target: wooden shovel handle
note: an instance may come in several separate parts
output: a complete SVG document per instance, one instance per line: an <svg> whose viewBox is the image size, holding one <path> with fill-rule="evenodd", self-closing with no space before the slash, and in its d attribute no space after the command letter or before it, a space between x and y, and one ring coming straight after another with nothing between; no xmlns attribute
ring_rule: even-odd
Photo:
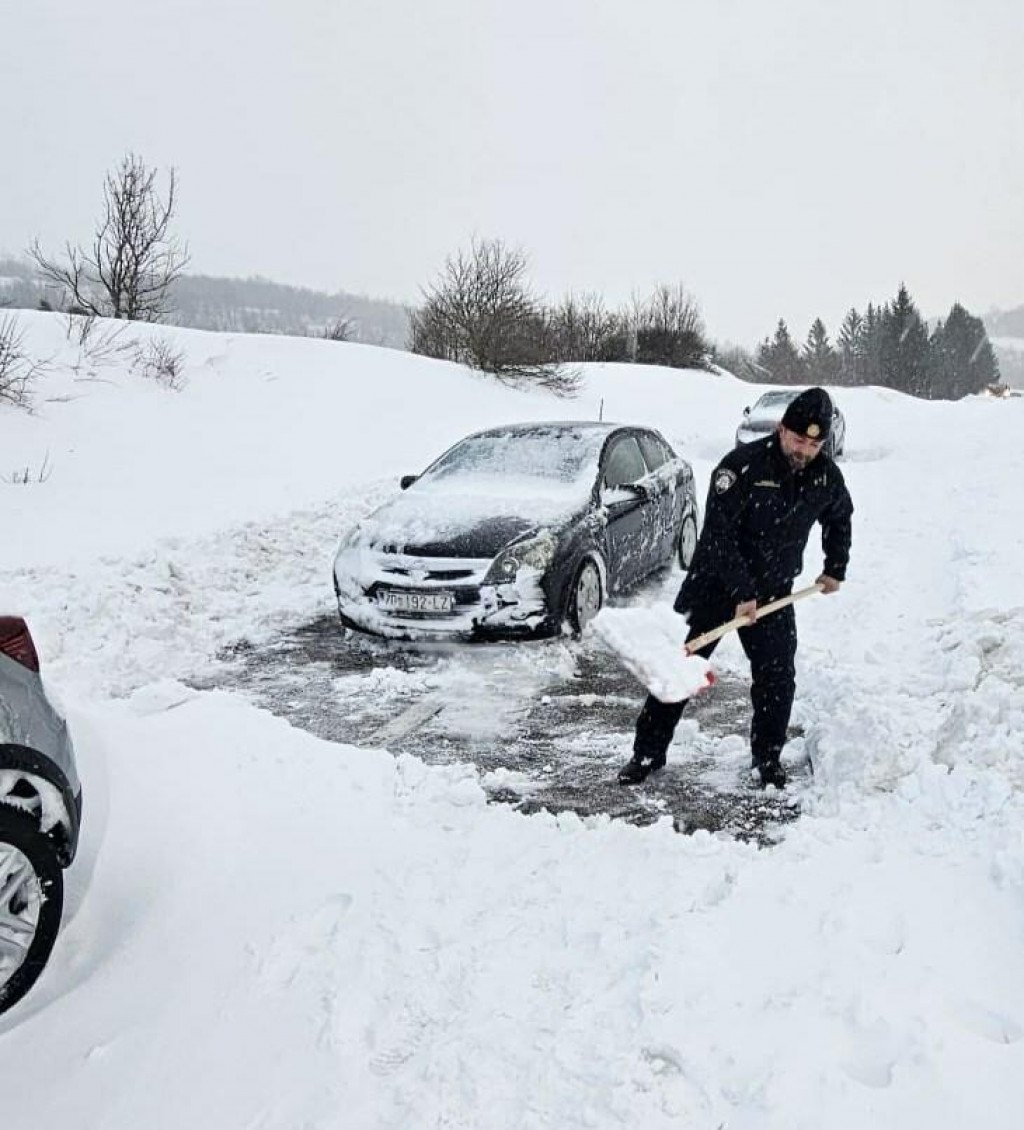
<svg viewBox="0 0 1024 1130"><path fill-rule="evenodd" d="M750 617L737 617L687 642L684 649L688 655L693 655L709 644L719 639L731 631L751 625ZM819 582L757 608L754 617L755 621L809 596L822 591L823 587Z"/></svg>

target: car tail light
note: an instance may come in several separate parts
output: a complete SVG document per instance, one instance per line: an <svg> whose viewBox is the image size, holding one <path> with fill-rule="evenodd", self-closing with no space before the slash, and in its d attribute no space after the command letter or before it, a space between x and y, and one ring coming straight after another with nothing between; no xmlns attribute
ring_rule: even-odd
<svg viewBox="0 0 1024 1130"><path fill-rule="evenodd" d="M26 622L18 617L0 617L0 652L35 672L39 673L39 659Z"/></svg>

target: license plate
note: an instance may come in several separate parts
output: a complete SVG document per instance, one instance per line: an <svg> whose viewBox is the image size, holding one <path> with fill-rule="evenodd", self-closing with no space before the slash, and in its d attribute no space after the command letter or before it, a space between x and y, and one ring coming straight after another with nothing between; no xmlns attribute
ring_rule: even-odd
<svg viewBox="0 0 1024 1130"><path fill-rule="evenodd" d="M451 612L454 605L454 595L449 592L420 592L386 589L377 593L377 604L387 610L418 613L430 613L441 614Z"/></svg>

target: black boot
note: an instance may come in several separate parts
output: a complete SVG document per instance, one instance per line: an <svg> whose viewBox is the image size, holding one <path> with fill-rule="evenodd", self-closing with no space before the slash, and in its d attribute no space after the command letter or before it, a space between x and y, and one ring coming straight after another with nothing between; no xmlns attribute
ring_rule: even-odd
<svg viewBox="0 0 1024 1130"><path fill-rule="evenodd" d="M770 785L780 790L784 788L787 782L787 776L785 770L778 760L769 760L754 763L754 768L758 776L760 788L766 788Z"/></svg>
<svg viewBox="0 0 1024 1130"><path fill-rule="evenodd" d="M620 771L617 778L619 783L623 785L630 785L642 783L650 774L663 768L667 762L665 756L657 757L635 755Z"/></svg>

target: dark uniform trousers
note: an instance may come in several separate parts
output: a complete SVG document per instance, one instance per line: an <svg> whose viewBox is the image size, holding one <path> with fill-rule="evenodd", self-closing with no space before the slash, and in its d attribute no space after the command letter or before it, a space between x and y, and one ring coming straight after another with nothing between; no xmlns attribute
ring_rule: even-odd
<svg viewBox="0 0 1024 1130"><path fill-rule="evenodd" d="M795 656L797 645L796 619L793 606L788 606L739 631L739 639L750 664L752 677L751 694L753 711L750 742L753 764L777 762L784 744L795 692ZM663 761L687 702L666 703L648 694L636 725L634 753L635 758ZM711 602L694 609L690 615L687 639L691 639L731 619L735 613L735 604L722 604ZM720 641L715 641L699 652L702 657L709 658Z"/></svg>

